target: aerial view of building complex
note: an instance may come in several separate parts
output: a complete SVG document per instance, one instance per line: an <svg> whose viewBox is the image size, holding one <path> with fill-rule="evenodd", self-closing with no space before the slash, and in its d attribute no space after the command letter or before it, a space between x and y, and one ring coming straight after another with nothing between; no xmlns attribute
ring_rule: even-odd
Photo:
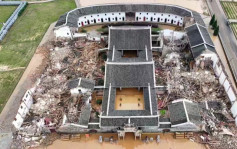
<svg viewBox="0 0 237 149"><path fill-rule="evenodd" d="M56 149L75 148L128 149L160 148L165 149L237 149L237 48L237 1L223 0L133 0L109 0L46 0L8 1L0 1L0 149L7 149L43 148Z"/></svg>

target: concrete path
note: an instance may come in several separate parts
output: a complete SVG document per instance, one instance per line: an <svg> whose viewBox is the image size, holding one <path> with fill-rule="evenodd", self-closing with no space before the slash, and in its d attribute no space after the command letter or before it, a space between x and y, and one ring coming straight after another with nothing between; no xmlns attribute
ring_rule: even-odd
<svg viewBox="0 0 237 149"><path fill-rule="evenodd" d="M221 40L229 64L236 83L237 77L237 42L235 37L230 27L230 26L227 25L227 18L224 13L220 3L218 0L207 0L207 3L210 9L212 14L217 14L215 15L218 22L218 24L220 28L219 36Z"/></svg>
<svg viewBox="0 0 237 149"><path fill-rule="evenodd" d="M237 23L237 19L228 19L230 23Z"/></svg>
<svg viewBox="0 0 237 149"><path fill-rule="evenodd" d="M75 0L75 1L77 8L78 8L82 7L80 5L80 0Z"/></svg>

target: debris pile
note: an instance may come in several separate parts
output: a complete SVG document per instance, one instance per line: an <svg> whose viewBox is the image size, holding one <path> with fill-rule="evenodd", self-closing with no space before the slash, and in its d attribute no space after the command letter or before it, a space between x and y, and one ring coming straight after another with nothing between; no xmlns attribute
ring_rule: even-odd
<svg viewBox="0 0 237 149"><path fill-rule="evenodd" d="M63 121L63 116L66 115L68 123L78 123L81 111L88 100L92 93L91 90L84 93L80 92L77 96L72 96L68 87L68 84L70 80L81 77L86 78L94 79L99 78L103 78L104 76L103 72L100 70L100 66L104 66L104 62L102 58L98 56L98 49L104 48L102 43L92 42L88 42L83 39L79 39L77 40L68 42L64 41L59 41L50 43L52 48L48 49L49 51L49 60L43 74L39 77L40 83L36 86L36 90L33 94L34 103L31 108L29 113L23 123L22 126L16 133L12 147L13 148L17 148L21 144L23 148L27 148L37 146L43 142L45 142L45 138L52 132L62 125Z"/></svg>

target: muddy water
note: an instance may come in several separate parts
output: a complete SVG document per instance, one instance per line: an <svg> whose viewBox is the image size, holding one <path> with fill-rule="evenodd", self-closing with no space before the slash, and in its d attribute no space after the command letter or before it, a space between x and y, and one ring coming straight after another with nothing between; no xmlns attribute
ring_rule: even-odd
<svg viewBox="0 0 237 149"><path fill-rule="evenodd" d="M106 142L100 143L98 141L99 134L94 134L89 137L91 138L86 139L83 134L81 140L77 142L67 141L56 140L53 144L47 147L47 149L98 149L153 149L157 148L164 149L206 149L203 145L196 143L186 139L174 139L172 134L160 134L161 141L157 144L155 140L154 141L149 143L145 143L139 139L135 141L134 139L134 135L131 133L127 133L125 138L124 140L120 140L116 143L111 144ZM109 137L113 135L117 140L117 135L115 134L103 134L103 137ZM149 138L151 136L155 138L156 135L149 135L148 133ZM142 135L142 139L144 139L146 135Z"/></svg>
<svg viewBox="0 0 237 149"><path fill-rule="evenodd" d="M129 4L134 3L147 4L158 3L169 4L176 5L188 8L196 11L200 13L203 13L203 7L202 9L203 4L203 0L108 0L79 0L81 7L89 6L93 5L104 4L111 4L115 3L119 4L127 3Z"/></svg>

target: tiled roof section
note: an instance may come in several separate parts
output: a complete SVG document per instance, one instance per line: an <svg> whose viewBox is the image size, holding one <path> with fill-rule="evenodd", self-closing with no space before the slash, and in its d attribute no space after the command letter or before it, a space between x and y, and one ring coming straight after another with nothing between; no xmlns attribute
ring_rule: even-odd
<svg viewBox="0 0 237 149"><path fill-rule="evenodd" d="M66 19L67 13L66 13L61 16L60 17L57 22L55 26L57 27L58 26L64 25L66 23Z"/></svg>
<svg viewBox="0 0 237 149"><path fill-rule="evenodd" d="M128 118L101 118L101 125L102 127L109 126L115 127L118 126L124 126L124 124L128 124Z"/></svg>
<svg viewBox="0 0 237 149"><path fill-rule="evenodd" d="M81 81L79 85L80 87L89 89L93 90L95 85L95 81L93 80L88 79L84 78L81 78Z"/></svg>
<svg viewBox="0 0 237 149"><path fill-rule="evenodd" d="M89 104L87 105L86 105L82 108L81 113L79 119L79 125L88 126L89 121L91 112L91 105Z"/></svg>
<svg viewBox="0 0 237 149"><path fill-rule="evenodd" d="M190 26L186 28L185 29L186 33L187 31L187 36L188 36L191 47L204 43L204 41L201 35L201 33L200 33L198 28L196 24Z"/></svg>
<svg viewBox="0 0 237 149"><path fill-rule="evenodd" d="M109 38L109 45L110 45L109 49L112 50L114 46L116 50L145 50L145 45L150 51L151 47L151 39L150 32L151 28L149 27L125 27L127 28L121 27L110 27Z"/></svg>
<svg viewBox="0 0 237 149"><path fill-rule="evenodd" d="M154 87L154 75L153 68L154 62L147 64L140 64L142 63L129 65L127 64L107 64L106 67L107 67L106 70L106 87L108 87L110 83L114 87L147 87L149 82L151 87Z"/></svg>
<svg viewBox="0 0 237 149"><path fill-rule="evenodd" d="M130 58L122 57L122 50L109 50L108 53L108 61L111 62L141 62L152 61L152 50L139 50L138 53L138 57ZM114 57L112 60L112 54L113 56L114 54L113 58Z"/></svg>
<svg viewBox="0 0 237 149"><path fill-rule="evenodd" d="M184 104L185 103L188 116L189 120L190 121L194 123L195 124L200 124L201 122L201 118L199 108L197 103L193 103L187 102L185 100Z"/></svg>
<svg viewBox="0 0 237 149"><path fill-rule="evenodd" d="M201 25L204 26L205 26L205 24L201 16L198 12L194 11L192 11L193 17L196 23Z"/></svg>
<svg viewBox="0 0 237 149"><path fill-rule="evenodd" d="M202 45L192 48L191 49L192 54L194 58L196 58L202 54L206 49L205 45L203 43Z"/></svg>
<svg viewBox="0 0 237 149"><path fill-rule="evenodd" d="M187 119L184 107L183 102L176 102L178 103L173 103L169 105L168 104L168 109L170 113L170 120L172 125L182 124L183 123L187 122Z"/></svg>
<svg viewBox="0 0 237 149"><path fill-rule="evenodd" d="M108 101L110 101L108 117L109 116L146 116L151 115L150 109L150 105L149 96L148 87L144 88L143 87L144 97L145 110L115 110L115 106L116 88L111 88L110 96L110 100L108 98L108 89L105 89L104 92L104 96L102 106L103 116L106 116L107 112ZM154 89L151 89L151 98L153 115L156 115L157 113L156 95Z"/></svg>
<svg viewBox="0 0 237 149"><path fill-rule="evenodd" d="M170 5L154 4L121 4L119 5L111 4L109 5L93 6L89 7L79 8L73 10L69 12L68 16L68 18L66 13L62 16L60 17L56 26L57 27L65 24L66 25L72 27L77 27L77 19L81 16L85 15L101 13L114 12L151 12L164 13L168 13L176 15L191 17L192 15L190 10L180 7ZM196 18L199 19L200 14L195 14ZM66 20L66 16L67 18L67 23Z"/></svg>
<svg viewBox="0 0 237 149"><path fill-rule="evenodd" d="M69 89L71 89L75 88L80 87L93 90L95 85L95 81L93 80L88 79L84 78L80 78L76 79L69 81L68 86Z"/></svg>
<svg viewBox="0 0 237 149"><path fill-rule="evenodd" d="M216 52L214 45L208 32L206 28L205 27L198 24L194 24L190 26L186 28L185 27L185 32L186 30L187 34L191 48L191 51L194 58L196 58L201 55L204 51L208 50L212 52Z"/></svg>
<svg viewBox="0 0 237 149"><path fill-rule="evenodd" d="M206 44L208 44L212 46L214 46L214 45L209 34L207 30L204 26L198 25L196 26L198 26L201 33L204 39Z"/></svg>
<svg viewBox="0 0 237 149"><path fill-rule="evenodd" d="M140 126L144 127L153 126L158 126L158 117L146 117L142 118L130 118L130 124L134 124L134 126ZM128 124L129 118L101 118L101 125L102 127L109 126L125 126L123 125Z"/></svg>
<svg viewBox="0 0 237 149"><path fill-rule="evenodd" d="M68 82L68 88L71 89L78 87L79 81L79 79L75 79Z"/></svg>
<svg viewBox="0 0 237 149"><path fill-rule="evenodd" d="M141 127L150 126L158 126L158 117L153 117L155 118L132 118L130 119L130 123L135 125L136 126L143 126Z"/></svg>

